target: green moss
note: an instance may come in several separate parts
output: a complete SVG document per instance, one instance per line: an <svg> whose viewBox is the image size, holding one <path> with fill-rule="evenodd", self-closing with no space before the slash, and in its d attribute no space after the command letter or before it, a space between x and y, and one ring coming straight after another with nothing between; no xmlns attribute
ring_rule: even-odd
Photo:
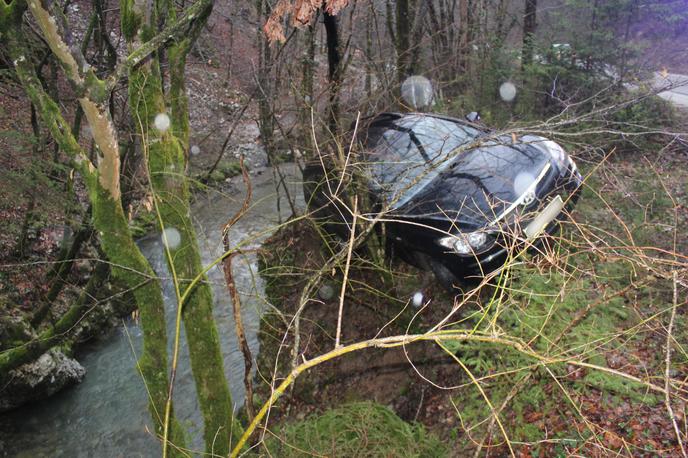
<svg viewBox="0 0 688 458"><path fill-rule="evenodd" d="M2 351L16 347L25 343L32 338L31 328L28 322L20 318L13 318L9 316L0 316L0 351Z"/></svg>
<svg viewBox="0 0 688 458"><path fill-rule="evenodd" d="M615 397L613 399L627 398L640 403L650 406L655 406L661 401L655 394L647 392L647 388L641 384L630 380L624 379L608 374L600 372L589 372L581 382L599 390L603 393L608 393Z"/></svg>
<svg viewBox="0 0 688 458"><path fill-rule="evenodd" d="M86 73L86 85L88 89L88 94L90 99L95 102L99 104L103 104L107 103L110 95L110 92L107 87L105 81L99 79L96 75L93 69L89 69Z"/></svg>
<svg viewBox="0 0 688 458"><path fill-rule="evenodd" d="M156 278L155 273L135 243L129 230L128 223L120 203L112 199L107 191L98 185L96 180L94 192L96 198L93 204L94 227L97 231L103 248L113 266L112 271L115 279L130 288L138 306L144 338L143 351L138 364L141 374L145 381L150 401L150 411L156 426L156 432L161 435L163 426L160 412L164 412L168 392L167 337L164 302L159 282L150 280ZM173 416L169 440L177 446L184 445L183 432ZM175 456L181 453L172 447L171 452Z"/></svg>
<svg viewBox="0 0 688 458"><path fill-rule="evenodd" d="M138 14L134 12L134 0L120 0L121 20L121 28L123 35L127 41L133 40L137 33L141 25L142 19Z"/></svg>
<svg viewBox="0 0 688 458"><path fill-rule="evenodd" d="M304 421L285 425L278 434L278 439L272 438L267 440L264 445L267 456L292 457L320 456L339 457L388 457L427 458L448 456L448 447L436 437L428 432L420 425L411 425L402 420L386 407L370 402L363 402L345 405Z"/></svg>
<svg viewBox="0 0 688 458"><path fill-rule="evenodd" d="M221 161L214 171L207 178L207 184L211 186L223 183L225 181L229 178L237 176L241 174L241 168L238 161ZM193 184L193 185L202 189L203 185L202 181L206 180L206 172L204 171L197 174L196 179Z"/></svg>
<svg viewBox="0 0 688 458"><path fill-rule="evenodd" d="M188 146L189 140L189 121L188 98L186 94L185 77L184 71L186 64L186 58L191 42L188 38L175 44L169 48L170 74L170 103L172 114L171 120L173 133L179 140L182 145Z"/></svg>
<svg viewBox="0 0 688 458"><path fill-rule="evenodd" d="M157 225L157 216L152 212L142 212L130 221L129 226L131 233L134 238L139 238L144 236L154 231Z"/></svg>
<svg viewBox="0 0 688 458"><path fill-rule="evenodd" d="M511 279L504 300L492 305L488 318L482 321L484 325L494 318L501 332L525 342L534 350L541 354L584 354L587 362L606 367L606 354L620 345L627 351L630 341L619 342L614 338L620 330L634 324L622 297L609 294L609 299L601 300L600 286L607 279L610 283L606 288L616 291L628 284L631 267L622 263L602 262L598 260L595 268L603 274L593 280L585 275L563 274L559 271L537 272L531 267L522 265L510 270ZM509 375L492 379L483 386L493 405L501 405L516 383L528 375L528 381L510 401L509 410L502 418L511 440L537 444L544 436L543 425L535 426L528 419L534 412L557 416L569 409L569 401L559 389L550 387L553 373L569 393L589 394L593 390L613 393L616 398L621 398L651 406L656 402L655 396L648 395L642 384L635 384L612 374L591 370L570 379L571 368L563 364L548 364L549 373L542 367L527 368L537 362L513 350L504 348L495 344L460 342L451 346L467 367L478 377L506 371ZM462 409L461 414L466 426L477 425L491 414L480 391L471 385L457 393L456 402ZM566 253L570 263L582 269L588 257ZM595 304L580 322L568 328L588 304ZM576 434L573 430L557 431L567 438ZM541 446L536 444L530 451L537 453ZM465 448L472 448L471 443L464 443Z"/></svg>
<svg viewBox="0 0 688 458"><path fill-rule="evenodd" d="M196 389L204 422L204 435L206 451L221 455L227 455L234 441L241 436L242 427L232 415L233 405L224 372L224 367L217 329L212 314L213 301L209 284L203 276L190 292L191 282L203 270L195 233L189 210L189 187L185 177L186 161L184 146L174 134L175 130L163 132L151 128L155 115L165 110L166 105L160 80L158 62L154 61L134 69L130 74L130 103L136 118L146 121L143 127L144 148L147 152L148 166L161 220L165 228L174 228L180 233L180 245L172 249L172 258L167 261L173 267L179 282L180 293L186 296L182 314Z"/></svg>

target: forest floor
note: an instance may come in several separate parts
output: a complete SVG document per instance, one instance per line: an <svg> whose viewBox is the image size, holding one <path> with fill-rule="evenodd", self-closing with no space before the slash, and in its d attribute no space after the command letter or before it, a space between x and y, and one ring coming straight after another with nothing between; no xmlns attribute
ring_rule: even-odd
<svg viewBox="0 0 688 458"><path fill-rule="evenodd" d="M572 351L583 360L664 386L665 370L679 385L688 380L688 357L683 347L688 337L685 295L679 297L673 337L677 343L669 369L665 366L667 330L674 286L667 268L675 258L685 265L688 248L688 234L681 230L688 222L688 148L677 143L668 147L650 141L646 151L611 155L608 159L576 157L587 178L583 195L552 252L523 258L523 264L512 268L505 286L488 285L451 320L451 329L472 329L497 296L501 315L495 318L500 333L527 341L533 350L549 354L557 335L588 306L578 325L567 331L556 349L564 354ZM677 456L681 451L663 398L642 385L598 371L562 364L546 368L495 346L456 343L452 348L480 381L495 408L510 399L500 416L512 446L519 456L548 456L576 454L587 456ZM291 395L280 399L269 417L277 436L284 418L300 419L350 401L373 400L390 407L404 420L421 423L450 443L455 456L466 456L481 442L488 456L502 456L508 452L501 431L493 424L486 439L486 425L490 423L490 410L464 370L436 345L426 342L395 349L367 349L328 362L310 370L296 381ZM344 345L376 337L422 332L445 317L459 297L442 290L428 274L400 262L392 263L393 283L385 282L363 253L354 254L343 310L342 341ZM319 269L325 259L322 240L310 222L300 221L279 231L264 247L264 275L268 280L267 294L276 311L265 316L262 328L259 372L262 400L269 392L268 380L285 376L290 366L292 335L284 337L305 282ZM304 361L333 349L343 272L338 269L325 277L326 291L308 303L302 317L300 330ZM679 428L686 426L686 403L681 401L672 404ZM419 290L430 305L420 310L410 306L410 298ZM524 385L515 393L508 392L520 383ZM678 281L686 284L685 271Z"/></svg>
<svg viewBox="0 0 688 458"><path fill-rule="evenodd" d="M666 311L672 300L671 283L642 268L649 250L633 251L627 245L688 253L687 233L678 231L674 247L674 229L687 227L688 152L681 145L664 150L657 144L640 154L614 155L600 167L579 157L583 170L592 173L572 220L598 234L610 234L627 248L620 251L590 245L576 225L566 227L567 240L562 249L572 254L553 261L544 256L526 259L527 269L515 270L509 304L518 319L528 310L517 306L529 303L533 312L554 304L516 294L523 290L540 291L545 298L561 291L577 299L556 301L563 322L586 304L596 304L601 297L620 298L621 302L602 301L613 320L591 314L585 336L594 335L598 343L590 350L590 359L607 367L641 376L648 373L657 384L663 384ZM501 415L514 446L522 456L551 456L561 452L603 457L612 452L636 456L677 456L679 449L663 400L639 388L575 368L563 367L555 379L540 367L530 376L521 360L514 366L493 349L456 348L472 371L493 377L485 386L497 407L516 380L528 376L531 381ZM279 400L270 417L273 426L286 417L300 419L344 402L367 399L389 406L405 420L423 423L453 445L456 456L462 456L484 438L489 412L462 369L434 344L418 343L402 349L364 351L326 363L299 378L291 395ZM29 315L46 292L45 275L57 255L66 225L73 223L74 208L64 203L74 201L67 183L68 167L57 170L36 158L53 153L49 142L37 151L30 140L29 106L23 96L0 96L0 146L7 154L0 155L0 220L0 317ZM191 157L191 174L198 177L214 164L247 99L254 73L252 29L238 21L230 42L230 23L221 18L237 11L220 11L192 58L187 72L191 104L192 146L199 146L199 154ZM351 273L342 331L344 344L378 336L422 332L446 315L456 298L438 287L432 277L400 262L395 263L392 284L387 283L360 258ZM264 250L267 264L273 269L267 292L279 312L266 315L262 329L259 379L271 381L276 360L282 376L289 360L290 340L283 341L284 320L289 318L304 282L323 262L321 239L308 223L289 225L273 237ZM341 274L336 273L327 279L334 296L311 303L304 313L301 332L307 359L333 348ZM254 111L248 110L235 130L214 181L219 186L236 172L237 155L256 152L257 130ZM68 294L61 300L63 310L83 284L90 267L87 258L76 264ZM470 313L489 303L495 288L488 287L467 307L461 327L475 322ZM680 346L670 369L674 380L688 379L688 359ZM36 195L27 244L19 257L17 244L32 198ZM497 427L486 442L490 456L502 456L507 451ZM679 308L675 329L677 342L685 342L688 335L685 311ZM430 305L420 312L409 305L410 296L421 290ZM675 417L685 428L686 405L674 405ZM513 322L526 322L509 317L510 332L529 333ZM642 284L647 279L649 287L626 289L632 282ZM254 167L265 165L256 154ZM261 386L260 395L264 398L268 387ZM219 7L241 10L243 5ZM564 267L565 276L551 266Z"/></svg>

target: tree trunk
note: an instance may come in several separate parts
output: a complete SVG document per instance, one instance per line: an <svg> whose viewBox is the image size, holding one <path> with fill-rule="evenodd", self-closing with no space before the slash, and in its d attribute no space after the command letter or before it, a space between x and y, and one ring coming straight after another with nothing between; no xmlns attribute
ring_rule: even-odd
<svg viewBox="0 0 688 458"><path fill-rule="evenodd" d="M233 404L225 376L219 337L212 313L213 303L211 288L203 271L195 230L190 216L188 183L184 175L187 167L189 134L188 101L186 94L184 72L186 57L212 8L212 3L208 0L188 33L168 48L170 75L170 88L167 100L164 93L159 61L152 57L129 72L129 93L130 105L134 118L140 120L142 147L147 156L148 169L156 206L160 219L160 230L173 229L179 233L179 244L167 246L167 260L176 285L179 307L185 328L194 380L204 422L204 433L206 452L223 456L228 454L234 441L241 436L241 426L233 415ZM168 111L171 123L170 130L155 128L155 117ZM145 39L145 28L125 36L134 48ZM141 20L131 5L127 10L132 14L127 21ZM171 19L175 16L172 4L166 14ZM173 360L172 378L175 376L176 360ZM150 14L151 25L155 24L154 14ZM179 336L175 335L175 356Z"/></svg>
<svg viewBox="0 0 688 458"><path fill-rule="evenodd" d="M6 32L9 52L16 65L15 70L24 89L61 150L73 158L73 163L82 175L86 184L93 212L93 224L100 237L102 247L113 267L112 274L132 291L139 309L144 337L144 348L138 364L149 394L151 414L155 424L156 433L162 433L162 422L158 413L164 410L168 390L166 325L164 317L164 304L160 286L154 279L155 274L133 240L117 192L120 188L111 182L120 178L113 174L113 168L106 165L98 170L88 160L85 153L71 134L69 125L61 115L59 106L44 90L30 62L29 51L25 46L28 41L21 32L21 19L24 8L13 2L0 13L3 25L11 26ZM60 51L67 49L59 34L45 34L50 46L62 47ZM183 445L183 435L177 423L173 422L171 438L177 445ZM37 21L43 26L48 23L49 13L37 4L32 11L46 21ZM99 124L87 116L93 111L84 110L93 130ZM87 100L81 105L93 108L93 103ZM94 138L104 138L94 133Z"/></svg>
<svg viewBox="0 0 688 458"><path fill-rule="evenodd" d="M373 47L372 32L373 22L374 4L371 2L370 6L371 12L366 19L366 44L365 53L366 63L365 86L366 98L370 101L372 97L372 74L373 70L372 66L373 56Z"/></svg>
<svg viewBox="0 0 688 458"><path fill-rule="evenodd" d="M532 63L533 57L534 42L536 27L537 0L525 0L525 6L523 28L522 66L524 68Z"/></svg>
<svg viewBox="0 0 688 458"><path fill-rule="evenodd" d="M183 62L190 45L207 18L212 3L202 0L188 8L183 18L173 23L176 29L152 36L155 27L146 27L141 3L125 0L121 4L122 29L130 43L134 41L132 52L107 82L99 79L85 61L79 49L67 44L64 37L70 37L66 19L56 4L46 6L37 0L29 0L32 15L69 81L79 95L79 103L91 128L98 157L97 168L89 159L74 137L55 100L46 94L35 73L22 31L22 17L27 5L17 0L13 3L0 5L0 26L21 83L53 137L84 178L93 212L93 225L101 240L101 245L111 264L114 277L131 290L139 308L145 344L139 365L150 399L150 407L156 434L167 439L163 446L174 456L183 455L184 439L182 431L171 412L171 385L168 381L166 325L161 289L153 271L133 240L121 202L119 142L108 104L111 100L111 88L128 70L130 95L148 110L156 110L162 105L159 73L153 74L150 69L158 69L157 59L149 55L182 31L185 38L175 62L183 79ZM240 436L240 429L231 431L232 417L231 401L224 377L216 330L212 319L209 287L200 276L200 287L189 294L185 319L194 375L206 426L208 450L225 454L230 449L229 435ZM188 190L183 179L184 152L177 138L169 133L155 137L163 141L152 144L153 138L144 135L144 149L153 160L149 167L155 175L154 186L164 194L159 203L164 218L179 228L187 247L172 264L187 283L200 272L200 261L188 212ZM174 126L173 131L186 142L188 138L188 116L183 85L171 93L181 97L172 100ZM147 129L152 120L147 114L136 119ZM155 24L154 14L144 16ZM170 180L170 166L177 168ZM156 5L156 13L163 5Z"/></svg>
<svg viewBox="0 0 688 458"><path fill-rule="evenodd" d="M311 114L311 110L316 110L316 104L314 90L315 58L315 25L309 25L306 30L305 35L305 48L303 52L302 63L302 77L300 106L301 120L301 146L304 150L307 159L313 158L315 154L315 145L313 141Z"/></svg>
<svg viewBox="0 0 688 458"><path fill-rule="evenodd" d="M269 164L274 156L273 145L274 147L273 98L273 83L270 77L272 61L271 49L261 27L257 27L257 46L259 54L259 58L257 80L257 96L259 112L259 119L258 123L260 138L266 153ZM266 21L269 14L267 0L257 0L256 6L260 25Z"/></svg>
<svg viewBox="0 0 688 458"><path fill-rule="evenodd" d="M409 0L396 0L396 40L397 66L397 77L398 83L400 86L408 75L408 71L410 60L410 31L409 8Z"/></svg>
<svg viewBox="0 0 688 458"><path fill-rule="evenodd" d="M468 61L470 54L470 48L472 40L473 30L473 13L471 10L473 5L471 4L470 0L460 0L459 12L460 18L459 48L458 55L457 69L459 74L465 74L468 70Z"/></svg>
<svg viewBox="0 0 688 458"><path fill-rule="evenodd" d="M331 132L334 136L340 131L339 108L339 93L342 81L342 69L340 43L339 41L338 18L324 11L324 23L326 34L327 51L328 61L328 75L329 89L328 124Z"/></svg>

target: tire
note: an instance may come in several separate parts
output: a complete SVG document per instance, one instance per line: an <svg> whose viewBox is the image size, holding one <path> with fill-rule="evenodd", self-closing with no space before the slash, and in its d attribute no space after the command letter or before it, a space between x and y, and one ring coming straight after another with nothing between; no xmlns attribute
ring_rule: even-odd
<svg viewBox="0 0 688 458"><path fill-rule="evenodd" d="M451 293L455 293L461 289L457 286L460 284L458 278L445 266L439 262L432 259L428 259L428 263L432 272L435 276L438 282L444 288Z"/></svg>

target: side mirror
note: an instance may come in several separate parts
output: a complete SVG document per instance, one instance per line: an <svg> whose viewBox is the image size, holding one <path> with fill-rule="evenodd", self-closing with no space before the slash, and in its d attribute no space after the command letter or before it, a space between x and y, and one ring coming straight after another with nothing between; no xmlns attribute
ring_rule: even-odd
<svg viewBox="0 0 688 458"><path fill-rule="evenodd" d="M465 117L469 122L474 123L480 121L480 117L479 113L474 111L475 112L471 112L467 115Z"/></svg>

